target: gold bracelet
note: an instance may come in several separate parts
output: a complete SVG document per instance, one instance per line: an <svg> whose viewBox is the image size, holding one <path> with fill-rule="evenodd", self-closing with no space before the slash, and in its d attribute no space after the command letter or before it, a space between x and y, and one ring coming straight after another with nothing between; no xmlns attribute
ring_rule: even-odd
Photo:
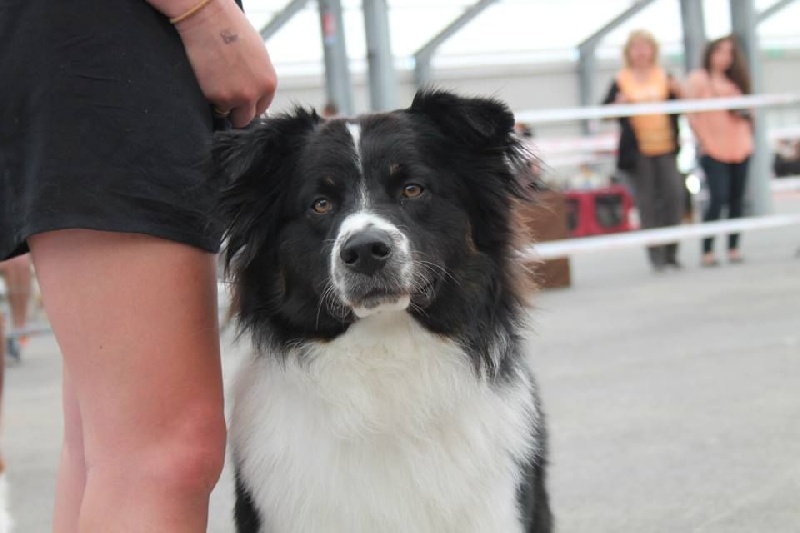
<svg viewBox="0 0 800 533"><path fill-rule="evenodd" d="M180 15L169 20L169 22L174 25L179 23L191 17L196 14L208 5L213 0L201 0L199 3L187 11Z"/></svg>

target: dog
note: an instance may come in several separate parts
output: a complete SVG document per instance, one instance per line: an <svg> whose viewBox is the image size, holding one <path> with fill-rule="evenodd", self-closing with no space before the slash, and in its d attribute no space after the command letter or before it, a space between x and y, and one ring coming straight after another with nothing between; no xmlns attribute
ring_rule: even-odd
<svg viewBox="0 0 800 533"><path fill-rule="evenodd" d="M313 111L303 109L260 120L244 130L218 133L212 150L216 175L225 180L219 212L225 224L224 258L233 287L239 330L253 341L253 353L243 364L234 386L230 436L235 475L235 522L238 533L543 533L551 531L552 521L546 486L546 433L536 387L521 340L526 303L515 252L512 206L528 190L517 169L528 161L513 133L514 116L502 102L486 98L465 98L441 89L419 91L408 109L350 119L323 120Z"/></svg>

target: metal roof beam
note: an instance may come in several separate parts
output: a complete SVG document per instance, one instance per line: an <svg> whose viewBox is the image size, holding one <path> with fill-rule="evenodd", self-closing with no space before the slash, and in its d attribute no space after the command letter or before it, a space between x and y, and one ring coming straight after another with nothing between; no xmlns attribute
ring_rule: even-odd
<svg viewBox="0 0 800 533"><path fill-rule="evenodd" d="M431 71L430 66L431 60L436 50L445 42L462 29L479 15L486 9L497 2L499 0L479 0L478 2L466 8L464 12L436 35L433 38L414 53L415 69L415 74L417 86L423 85L429 81Z"/></svg>
<svg viewBox="0 0 800 533"><path fill-rule="evenodd" d="M762 12L757 15L756 19L756 23L759 24L781 11L786 7L794 2L794 0L778 0L768 8L764 9Z"/></svg>
<svg viewBox="0 0 800 533"><path fill-rule="evenodd" d="M263 40L268 40L274 35L300 11L305 8L309 0L291 0L282 10L275 14L271 20L260 30L260 34Z"/></svg>

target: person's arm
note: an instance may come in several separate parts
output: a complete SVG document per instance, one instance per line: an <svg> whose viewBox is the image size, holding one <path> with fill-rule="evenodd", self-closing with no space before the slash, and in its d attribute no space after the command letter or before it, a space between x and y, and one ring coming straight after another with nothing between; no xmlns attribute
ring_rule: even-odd
<svg viewBox="0 0 800 533"><path fill-rule="evenodd" d="M691 72L689 75L686 83L682 90L685 99L697 99L710 97L708 86L710 82L708 75L704 70L700 69Z"/></svg>
<svg viewBox="0 0 800 533"><path fill-rule="evenodd" d="M610 86L605 98L602 103L603 105L607 105L615 102L619 93L619 86L617 82L613 81Z"/></svg>
<svg viewBox="0 0 800 533"><path fill-rule="evenodd" d="M212 0L201 6L202 0L145 0L152 6L171 19L182 16L198 6L197 11L175 24L201 89L208 100L219 110L230 113L231 124L236 127L244 127L267 109L273 98L277 83L275 72L261 36L250 23L234 0Z"/></svg>
<svg viewBox="0 0 800 533"><path fill-rule="evenodd" d="M700 69L691 72L682 93L685 99L700 99L709 97L708 85L709 81L707 73ZM705 121L702 113L687 113L686 116L693 131L696 138L702 147L704 139L708 139L706 126L707 122Z"/></svg>
<svg viewBox="0 0 800 533"><path fill-rule="evenodd" d="M148 3L167 17L173 19L186 13L201 4L202 0L145 0Z"/></svg>
<svg viewBox="0 0 800 533"><path fill-rule="evenodd" d="M630 101L621 91L618 83L615 79L609 88L609 90L604 100L603 101L603 105L616 104L630 103Z"/></svg>
<svg viewBox="0 0 800 533"><path fill-rule="evenodd" d="M678 79L672 75L668 73L668 90L669 88L668 100L673 100L682 99L684 92L683 87Z"/></svg>
<svg viewBox="0 0 800 533"><path fill-rule="evenodd" d="M683 89L679 80L670 73L667 73L667 80L668 90L667 101L680 100L683 96ZM679 119L680 115L679 113L672 113L668 115L672 134L675 145L675 152L676 156L681 150Z"/></svg>

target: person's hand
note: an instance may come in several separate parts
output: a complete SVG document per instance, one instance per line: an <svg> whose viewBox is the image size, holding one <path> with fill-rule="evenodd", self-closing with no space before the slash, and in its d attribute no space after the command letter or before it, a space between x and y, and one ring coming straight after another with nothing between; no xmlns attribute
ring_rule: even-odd
<svg viewBox="0 0 800 533"><path fill-rule="evenodd" d="M691 71L683 88L683 98L692 99L706 98L711 96L710 85L710 79L704 69L698 69Z"/></svg>
<svg viewBox="0 0 800 533"><path fill-rule="evenodd" d="M684 89L680 81L673 77L669 77L668 82L668 87L670 92L677 98L683 98Z"/></svg>
<svg viewBox="0 0 800 533"><path fill-rule="evenodd" d="M176 24L195 75L205 96L220 114L230 113L231 124L235 127L244 127L268 108L273 98L277 83L276 75L262 38L233 0L214 0L192 16Z"/></svg>
<svg viewBox="0 0 800 533"><path fill-rule="evenodd" d="M626 95L621 92L618 92L616 96L614 102L617 104L625 104L632 103L632 100Z"/></svg>

